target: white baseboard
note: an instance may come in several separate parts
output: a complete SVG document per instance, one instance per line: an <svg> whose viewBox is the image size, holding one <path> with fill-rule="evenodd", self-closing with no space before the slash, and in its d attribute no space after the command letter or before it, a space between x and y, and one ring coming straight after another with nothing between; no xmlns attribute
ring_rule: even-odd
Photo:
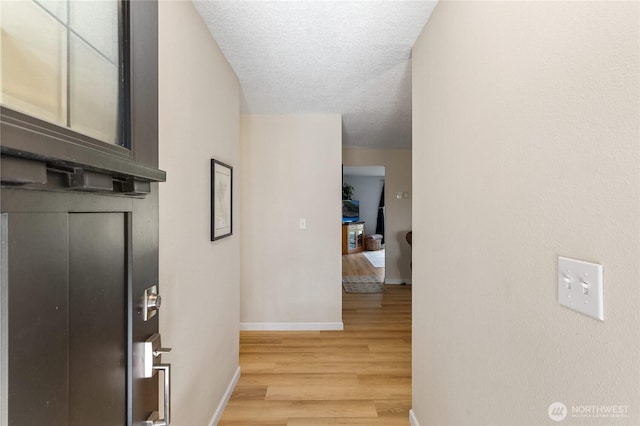
<svg viewBox="0 0 640 426"><path fill-rule="evenodd" d="M409 286L412 282L412 280L410 279L391 279L385 278L385 284L394 285L405 284L409 284Z"/></svg>
<svg viewBox="0 0 640 426"><path fill-rule="evenodd" d="M280 322L276 323L240 323L240 330L251 331L306 331L329 330L343 330L344 326L342 322L316 322L318 323L310 322Z"/></svg>
<svg viewBox="0 0 640 426"><path fill-rule="evenodd" d="M239 366L238 367L227 388L223 396L216 409L210 422L209 421L209 426L217 426L217 425L221 418L228 402L229 401L241 374L241 370Z"/></svg>
<svg viewBox="0 0 640 426"><path fill-rule="evenodd" d="M409 412L409 416L410 424L412 426L420 426L420 425L415 415L415 413L412 408Z"/></svg>

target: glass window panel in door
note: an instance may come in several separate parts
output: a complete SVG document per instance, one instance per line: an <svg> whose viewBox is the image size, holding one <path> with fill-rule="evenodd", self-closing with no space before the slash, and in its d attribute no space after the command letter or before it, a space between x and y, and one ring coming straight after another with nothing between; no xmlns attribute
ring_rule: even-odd
<svg viewBox="0 0 640 426"><path fill-rule="evenodd" d="M73 130L99 140L112 144L123 145L124 141L121 135L121 84L122 70L120 54L120 4L118 0L75 1L58 0L2 0L1 5L0 21L2 26L1 77L1 103L10 108Z"/></svg>
<svg viewBox="0 0 640 426"><path fill-rule="evenodd" d="M44 9L46 10L56 18L66 25L68 21L68 2L65 0L34 0L34 2Z"/></svg>
<svg viewBox="0 0 640 426"><path fill-rule="evenodd" d="M67 88L67 34L66 27L40 6L33 1L21 0L19 1L2 1L0 14L1 40L1 103L18 111L61 125L66 125L67 98L66 94Z"/></svg>
<svg viewBox="0 0 640 426"><path fill-rule="evenodd" d="M69 23L71 30L75 33L89 45L109 59L114 64L118 64L118 35L119 31L118 12L118 2L111 0L97 0L95 1L73 1L69 2Z"/></svg>
<svg viewBox="0 0 640 426"><path fill-rule="evenodd" d="M69 85L70 121L70 127L79 132L111 144L116 144L120 141L118 135L119 75L119 68L118 63L113 63L100 52L71 32L70 37Z"/></svg>

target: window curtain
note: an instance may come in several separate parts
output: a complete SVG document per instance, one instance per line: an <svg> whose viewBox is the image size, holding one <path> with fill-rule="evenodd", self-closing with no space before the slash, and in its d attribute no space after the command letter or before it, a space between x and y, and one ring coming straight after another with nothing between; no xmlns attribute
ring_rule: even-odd
<svg viewBox="0 0 640 426"><path fill-rule="evenodd" d="M379 203L376 225L376 229L375 233L383 236L381 242L383 245L385 240L384 233L384 226L385 222L384 213L385 202L384 195L385 192L384 187L384 183L383 185Z"/></svg>

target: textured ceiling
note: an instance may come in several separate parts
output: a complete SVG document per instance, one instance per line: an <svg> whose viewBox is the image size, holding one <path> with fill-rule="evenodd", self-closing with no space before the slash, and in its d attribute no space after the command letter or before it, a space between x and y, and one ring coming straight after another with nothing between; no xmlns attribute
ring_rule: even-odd
<svg viewBox="0 0 640 426"><path fill-rule="evenodd" d="M243 92L242 109L243 113L268 114L338 113L343 115L343 145L377 148L411 148L411 49L435 6L435 1L372 0L348 1L296 0L291 1L195 0L194 4L240 80Z"/></svg>

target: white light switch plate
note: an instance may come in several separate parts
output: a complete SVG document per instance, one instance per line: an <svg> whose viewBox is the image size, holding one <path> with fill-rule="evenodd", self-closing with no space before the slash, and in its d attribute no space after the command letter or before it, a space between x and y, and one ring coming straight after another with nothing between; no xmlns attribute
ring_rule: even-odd
<svg viewBox="0 0 640 426"><path fill-rule="evenodd" d="M572 259L562 257L558 257L558 299L560 304L582 313L600 320L604 320L603 295L603 266L598 264Z"/></svg>

